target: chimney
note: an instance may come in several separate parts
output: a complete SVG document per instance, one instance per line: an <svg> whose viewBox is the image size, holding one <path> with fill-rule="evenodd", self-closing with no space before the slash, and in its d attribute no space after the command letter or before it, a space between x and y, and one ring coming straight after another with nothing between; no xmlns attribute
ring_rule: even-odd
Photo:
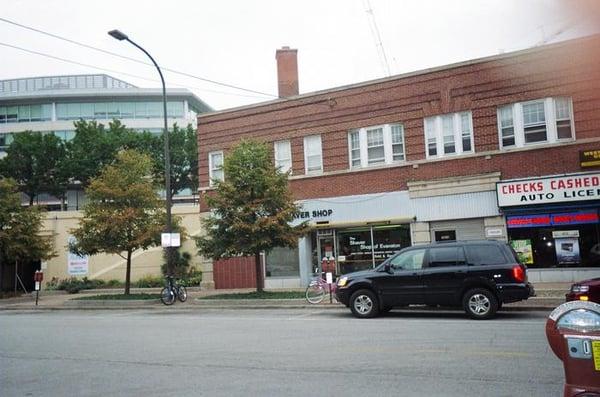
<svg viewBox="0 0 600 397"><path fill-rule="evenodd" d="M297 49L291 49L287 46L285 46L280 49L276 50L276 54L278 78L278 90L279 98L284 98L294 96L299 94L298 72L297 59Z"/></svg>

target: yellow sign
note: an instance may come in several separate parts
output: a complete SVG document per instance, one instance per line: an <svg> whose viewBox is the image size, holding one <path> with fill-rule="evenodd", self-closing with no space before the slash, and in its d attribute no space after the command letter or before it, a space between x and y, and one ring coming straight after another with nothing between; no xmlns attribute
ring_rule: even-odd
<svg viewBox="0 0 600 397"><path fill-rule="evenodd" d="M580 163L581 167L595 167L600 166L600 150L588 150L586 151L580 151Z"/></svg>
<svg viewBox="0 0 600 397"><path fill-rule="evenodd" d="M592 340L592 347L594 363L595 370L600 371L600 341L598 341L594 340L593 342Z"/></svg>

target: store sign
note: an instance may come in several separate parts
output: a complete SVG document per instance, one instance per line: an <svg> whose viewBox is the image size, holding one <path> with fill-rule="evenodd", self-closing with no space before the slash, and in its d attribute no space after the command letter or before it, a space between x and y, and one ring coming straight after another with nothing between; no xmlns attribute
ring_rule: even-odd
<svg viewBox="0 0 600 397"><path fill-rule="evenodd" d="M580 236L579 231L580 230L563 230L559 231L553 231L552 233L552 237L556 239L557 238L573 238L573 237L577 238Z"/></svg>
<svg viewBox="0 0 600 397"><path fill-rule="evenodd" d="M542 214L518 216L511 216L507 217L507 228L539 227L550 226L559 226L583 224L598 223L600 220L598 213L594 211L588 212L581 212L552 214Z"/></svg>
<svg viewBox="0 0 600 397"><path fill-rule="evenodd" d="M324 209L309 211L303 211L297 212L294 216L295 219L308 220L316 218L330 218L333 213L333 209L328 208L330 209Z"/></svg>
<svg viewBox="0 0 600 397"><path fill-rule="evenodd" d="M85 276L88 274L89 266L89 256L85 255L84 256L80 256L76 254L69 251L67 255L67 273L71 276ZM69 236L68 241L69 245L74 245L77 241L74 236Z"/></svg>
<svg viewBox="0 0 600 397"><path fill-rule="evenodd" d="M580 165L582 168L593 167L600 167L600 150L584 150L580 152Z"/></svg>
<svg viewBox="0 0 600 397"><path fill-rule="evenodd" d="M550 178L545 178L497 183L497 194L499 207L520 206L545 204L562 202L596 200L600 200L600 173L587 174Z"/></svg>

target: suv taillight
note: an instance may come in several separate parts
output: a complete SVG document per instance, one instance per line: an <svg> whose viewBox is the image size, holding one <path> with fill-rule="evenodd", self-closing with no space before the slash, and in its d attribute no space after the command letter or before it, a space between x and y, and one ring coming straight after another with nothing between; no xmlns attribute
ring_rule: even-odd
<svg viewBox="0 0 600 397"><path fill-rule="evenodd" d="M512 275L514 279L514 280L520 283L525 282L526 278L526 274L525 270L522 266L518 265L515 265L512 269Z"/></svg>

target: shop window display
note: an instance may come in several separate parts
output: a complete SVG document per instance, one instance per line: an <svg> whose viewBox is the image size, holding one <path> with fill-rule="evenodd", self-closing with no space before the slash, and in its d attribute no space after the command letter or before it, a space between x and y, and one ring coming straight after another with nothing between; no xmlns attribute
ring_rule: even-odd
<svg viewBox="0 0 600 397"><path fill-rule="evenodd" d="M583 224L557 227L521 228L509 229L509 237L512 245L519 257L521 262L532 268L581 267L600 267L600 229L597 224Z"/></svg>
<svg viewBox="0 0 600 397"><path fill-rule="evenodd" d="M342 229L337 231L337 242L338 252L339 272L343 274L355 271L374 268L400 249L410 245L410 230L408 225L386 225L384 226L377 226L347 229Z"/></svg>

